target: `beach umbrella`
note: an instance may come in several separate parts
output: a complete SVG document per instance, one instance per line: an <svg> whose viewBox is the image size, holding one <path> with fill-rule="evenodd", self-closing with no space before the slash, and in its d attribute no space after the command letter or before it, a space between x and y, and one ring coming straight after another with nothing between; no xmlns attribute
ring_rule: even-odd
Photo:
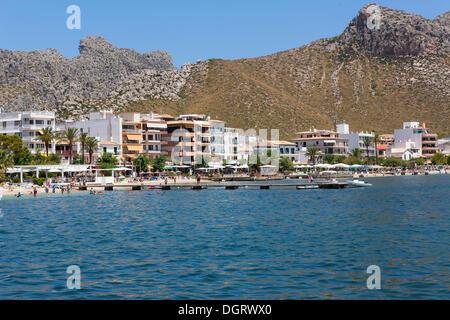
<svg viewBox="0 0 450 320"><path fill-rule="evenodd" d="M334 165L333 164L333 168L343 168L347 169L350 168L350 165L345 164L341 163L339 163Z"/></svg>

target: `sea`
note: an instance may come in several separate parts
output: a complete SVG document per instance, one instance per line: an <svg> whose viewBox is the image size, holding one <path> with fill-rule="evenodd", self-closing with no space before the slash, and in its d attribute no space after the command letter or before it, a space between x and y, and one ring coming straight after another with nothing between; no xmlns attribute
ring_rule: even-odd
<svg viewBox="0 0 450 320"><path fill-rule="evenodd" d="M289 186L262 190L256 188L187 190L106 191L98 195L79 192L21 197L4 196L0 203L0 299L393 299L450 299L450 175L430 175L365 178L371 187L334 190L317 189L299 190ZM300 180L287 180L272 183L296 183Z"/></svg>

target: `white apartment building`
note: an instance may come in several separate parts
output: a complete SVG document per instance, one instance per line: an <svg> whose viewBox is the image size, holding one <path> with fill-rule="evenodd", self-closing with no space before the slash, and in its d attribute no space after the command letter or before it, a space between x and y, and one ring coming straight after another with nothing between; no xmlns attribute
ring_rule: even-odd
<svg viewBox="0 0 450 320"><path fill-rule="evenodd" d="M45 151L45 145L36 139L41 131L42 130L47 127L51 127L55 132L56 128L55 113L48 111L26 111L22 112L6 113L0 112L0 134L9 135L17 135L21 137L23 142L23 145L29 149L31 153L36 153L38 150L42 152ZM55 153L55 146L53 142L49 149L49 153Z"/></svg>
<svg viewBox="0 0 450 320"><path fill-rule="evenodd" d="M431 158L436 153L443 150L437 146L437 134L432 134L423 122L421 127L419 122L403 122L403 129L398 129L394 131L394 144L392 147L391 152L387 154L393 156L400 153L403 154L407 150L412 150L413 158L418 157Z"/></svg>
<svg viewBox="0 0 450 320"><path fill-rule="evenodd" d="M210 132L211 136L210 141L210 147L212 162L221 165L224 160L226 160L225 141L225 122L218 120L209 120L210 126Z"/></svg>
<svg viewBox="0 0 450 320"><path fill-rule="evenodd" d="M375 156L375 147L373 142L367 148L364 142L366 138L372 139L375 137L374 133L364 132L358 132L354 133L349 131L349 125L343 121L343 123L336 125L336 129L339 137L343 138L348 139L348 149L350 153L355 149L360 149L362 157L367 157L367 156L371 157ZM368 150L368 155L367 153Z"/></svg>
<svg viewBox="0 0 450 320"><path fill-rule="evenodd" d="M90 112L88 120L82 120L78 121L68 120L57 124L57 130L62 131L70 127L78 129L79 133L87 133L89 137L92 137L98 140L99 144L99 148L98 152L95 156L104 152L108 152L118 156L122 156L122 119L114 115L112 111L103 110L101 111ZM59 142L57 148L58 149L56 153L63 159L68 159L68 148ZM74 149L74 154L77 154L81 149L81 144L78 142ZM85 157L87 157L87 152L85 152Z"/></svg>
<svg viewBox="0 0 450 320"><path fill-rule="evenodd" d="M225 153L224 157L227 163L230 164L239 164L239 129L227 127L225 127L224 130L224 153Z"/></svg>
<svg viewBox="0 0 450 320"><path fill-rule="evenodd" d="M149 114L141 114L142 132L143 138L142 142L143 146L143 152L151 159L155 158L161 155L167 156L168 152L162 150L163 145L167 145L168 141L163 141L162 136L167 134L167 123L163 120L155 117L153 113Z"/></svg>

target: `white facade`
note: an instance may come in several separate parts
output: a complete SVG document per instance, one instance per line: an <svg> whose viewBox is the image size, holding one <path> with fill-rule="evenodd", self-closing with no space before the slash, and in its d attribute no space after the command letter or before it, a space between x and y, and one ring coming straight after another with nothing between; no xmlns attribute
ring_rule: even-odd
<svg viewBox="0 0 450 320"><path fill-rule="evenodd" d="M113 154L118 155L122 155L122 119L116 116L110 111L99 111L95 112L91 112L88 120L75 121L69 120L57 124L58 131L62 131L70 127L79 129L79 133L87 133L89 137L92 137L98 140L100 144L104 142L109 142L117 144L106 149L110 150L111 148ZM82 150L79 142L76 147L76 150ZM105 146L102 146L99 152L101 152Z"/></svg>
<svg viewBox="0 0 450 320"><path fill-rule="evenodd" d="M48 111L26 111L28 112L6 113L0 113L0 134L11 135L17 135L21 137L23 142L23 145L29 149L31 153L36 153L38 150L42 152L45 151L45 144L35 139L39 136L39 132L43 129L49 127L55 131L56 129L55 113ZM49 153L55 153L55 144L51 143L49 150Z"/></svg>
<svg viewBox="0 0 450 320"><path fill-rule="evenodd" d="M375 148L373 143L367 148L364 143L365 138L373 139L375 135L372 133L364 132L350 133L349 129L349 125L344 122L343 123L336 125L337 132L341 138L348 139L348 149L350 153L355 149L361 149L361 155L367 157L367 150L369 153L369 157L375 156Z"/></svg>
<svg viewBox="0 0 450 320"><path fill-rule="evenodd" d="M216 120L212 120L208 122L211 124L210 131L211 136L210 141L210 147L211 157L213 162L221 163L226 160L225 141L225 122Z"/></svg>
<svg viewBox="0 0 450 320"><path fill-rule="evenodd" d="M225 129L224 127L224 150L225 154L224 156L227 163L231 164L238 163L239 159L239 130L234 128L230 128L226 127Z"/></svg>
<svg viewBox="0 0 450 320"><path fill-rule="evenodd" d="M405 122L403 125L403 129L398 129L394 131L394 144L392 149L403 149L405 150L409 148L414 148L420 156L422 153L422 131L419 127L419 122Z"/></svg>

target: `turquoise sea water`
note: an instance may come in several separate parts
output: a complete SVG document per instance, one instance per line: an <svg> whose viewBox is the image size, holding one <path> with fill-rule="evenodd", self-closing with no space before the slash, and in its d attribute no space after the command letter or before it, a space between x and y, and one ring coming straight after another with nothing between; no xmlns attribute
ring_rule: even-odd
<svg viewBox="0 0 450 320"><path fill-rule="evenodd" d="M450 175L389 177L366 179L374 187L339 190L297 190L293 188L262 190L226 190L116 191L94 196L84 193L20 198L4 197L0 204L0 299L269 299L382 299L449 299L450 250L449 245ZM81 290L69 290L66 286L68 265L78 265L81 270ZM374 264L381 268L381 290L367 290L367 267Z"/></svg>

